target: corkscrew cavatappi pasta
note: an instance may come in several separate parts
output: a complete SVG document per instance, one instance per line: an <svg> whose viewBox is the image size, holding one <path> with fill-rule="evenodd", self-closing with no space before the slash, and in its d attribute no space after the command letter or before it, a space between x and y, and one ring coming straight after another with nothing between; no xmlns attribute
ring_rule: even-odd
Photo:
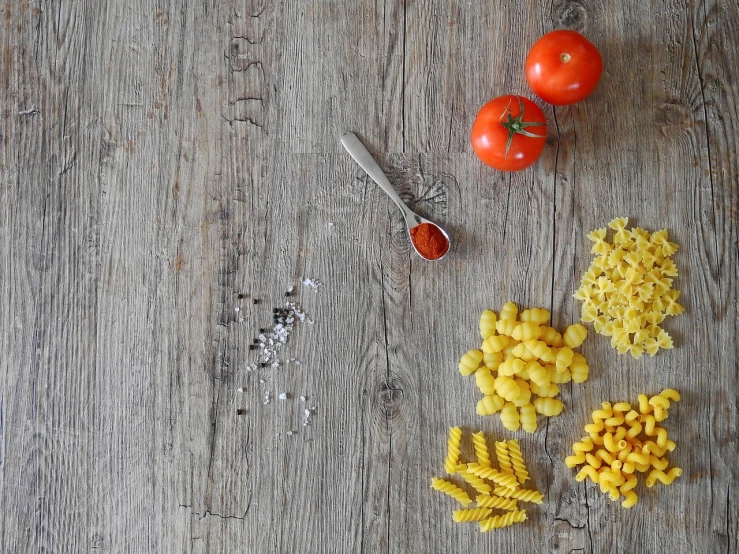
<svg viewBox="0 0 739 554"><path fill-rule="evenodd" d="M518 441L514 440L495 442L495 456L498 467L493 467L489 448L483 432L472 433L472 440L476 461L465 461L461 459L463 433L459 427L451 427L449 433L444 468L450 475L455 474L462 478L465 483L455 483L450 480L434 477L431 482L432 488L449 496L461 504L465 508L452 511L453 521L458 523L469 522L479 522L481 533L523 522L527 519L526 511L519 508L519 502L542 503L544 495L534 489L524 489L520 486L530 478ZM654 479L659 480L670 479L669 475L660 476L656 474ZM503 513L494 514L493 510L499 510Z"/></svg>
<svg viewBox="0 0 739 554"><path fill-rule="evenodd" d="M638 481L636 473L648 473L645 482L647 487L652 487L658 482L669 485L683 473L679 466L668 469L669 463L664 455L675 448L675 443L669 439L666 428L657 425L657 413L663 422L668 416L668 409L672 402L680 401L680 393L674 389L666 389L651 398L644 394L638 395L638 405L634 408L627 402L612 404L605 402L591 414L592 423L584 426L588 436L573 444L573 454L564 459L568 468L584 465L575 476L577 481L588 479L600 485L601 491L609 495L610 500L616 501L623 497L622 506L628 509L637 503L639 497L633 490Z"/></svg>
<svg viewBox="0 0 739 554"><path fill-rule="evenodd" d="M532 433L536 431L538 414L547 417L559 415L564 407L563 403L556 398L560 391L559 385L570 382L581 383L588 379L589 367L584 356L574 350L581 345L587 336L587 329L581 324L570 325L562 334L548 324L550 317L549 311L542 308L530 308L519 313L519 307L511 301L502 306L499 316L491 310L485 310L480 317L480 333L483 340L479 350L469 350L459 361L459 372L465 376L474 375L476 384L484 397L476 405L477 415L484 416L500 413L501 424L508 430L514 432L520 429Z"/></svg>

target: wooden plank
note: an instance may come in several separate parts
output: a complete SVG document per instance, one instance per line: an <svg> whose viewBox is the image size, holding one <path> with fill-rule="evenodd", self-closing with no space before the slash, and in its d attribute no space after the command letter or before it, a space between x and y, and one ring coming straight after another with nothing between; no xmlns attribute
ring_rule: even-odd
<svg viewBox="0 0 739 554"><path fill-rule="evenodd" d="M737 6L723 3L588 4L581 2L467 5L459 2L149 2L108 5L61 1L11 3L0 10L2 61L0 148L0 346L7 355L0 357L0 543L3 551L317 552L537 551L570 552L650 551L737 552L737 442L737 182ZM588 383L561 387L567 410L531 435L505 432L498 419L474 414L478 391L455 370L459 355L478 344L477 321L480 311L513 300L524 306L550 306L559 328L580 319L572 293L590 261L585 233L621 214L648 228L666 227L682 248L676 256L686 314L666 322L678 348L638 361L616 355L604 337L592 336L582 348L592 365ZM468 126L485 100L508 91L528 94L522 70L526 49L542 32L565 27L582 31L600 47L607 65L602 82L592 97L577 106L545 109L551 124L543 159L532 169L511 176L484 168L469 150ZM578 484L562 462L593 408L603 400L627 399L673 385L685 393L666 424L679 447L670 457L685 473L672 487L639 488L640 504L626 512L589 484ZM429 479L441 471L448 427L455 424L499 438L519 436L536 487L548 495L544 505L530 507L529 523L487 535L451 522L452 503L429 490ZM411 251L399 211L342 150L337 137L346 129L359 133L405 199L451 232L454 249L438 264L425 263ZM257 355L248 346L287 297L301 303L315 323L297 326L285 354L303 363L249 370ZM318 292L300 282L307 276L324 282ZM313 408L310 426L301 425L305 407Z"/></svg>

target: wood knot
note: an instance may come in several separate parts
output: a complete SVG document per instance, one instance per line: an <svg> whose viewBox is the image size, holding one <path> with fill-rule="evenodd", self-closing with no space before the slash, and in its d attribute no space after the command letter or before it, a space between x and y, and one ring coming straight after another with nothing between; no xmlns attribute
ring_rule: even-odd
<svg viewBox="0 0 739 554"><path fill-rule="evenodd" d="M390 382L384 381L378 384L377 391L377 398L382 409L388 419L394 419L400 414L400 410L403 402L404 396L403 390L399 385L396 379Z"/></svg>
<svg viewBox="0 0 739 554"><path fill-rule="evenodd" d="M581 32L587 27L588 13L587 6L583 0L558 0L553 7L553 16L555 27L559 27Z"/></svg>
<svg viewBox="0 0 739 554"><path fill-rule="evenodd" d="M668 134L673 129L685 130L693 128L693 118L689 109L683 103L676 101L668 101L660 105L655 111L654 120L657 126L664 135Z"/></svg>

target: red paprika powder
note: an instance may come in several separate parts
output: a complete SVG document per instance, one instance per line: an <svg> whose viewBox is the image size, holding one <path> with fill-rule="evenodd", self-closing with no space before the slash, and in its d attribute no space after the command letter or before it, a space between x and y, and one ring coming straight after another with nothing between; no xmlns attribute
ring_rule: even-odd
<svg viewBox="0 0 739 554"><path fill-rule="evenodd" d="M410 229L411 240L420 255L424 258L430 260L436 260L445 255L449 248L449 241L438 227L429 223L422 223Z"/></svg>

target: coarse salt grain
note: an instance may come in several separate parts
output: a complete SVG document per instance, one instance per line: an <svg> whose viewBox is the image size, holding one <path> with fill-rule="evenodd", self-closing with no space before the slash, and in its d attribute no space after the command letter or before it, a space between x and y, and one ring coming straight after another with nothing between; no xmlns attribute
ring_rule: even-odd
<svg viewBox="0 0 739 554"><path fill-rule="evenodd" d="M242 393L244 392L244 388L243 387L239 387L237 390L237 392Z"/></svg>
<svg viewBox="0 0 739 554"><path fill-rule="evenodd" d="M286 400L288 399L288 395L287 394L283 392L284 393L280 393L278 397L281 400Z"/></svg>
<svg viewBox="0 0 739 554"><path fill-rule="evenodd" d="M239 312L240 310L240 308L238 307L236 307L234 308L235 312Z"/></svg>
<svg viewBox="0 0 739 554"><path fill-rule="evenodd" d="M318 289L321 285L321 283L319 279L304 278L302 282L303 285L314 289Z"/></svg>
<svg viewBox="0 0 739 554"><path fill-rule="evenodd" d="M291 436L293 435L293 431L288 431L286 434L286 435Z"/></svg>
<svg viewBox="0 0 739 554"><path fill-rule="evenodd" d="M265 393L263 402L265 405L270 403L271 399L271 393L270 391L266 391Z"/></svg>
<svg viewBox="0 0 739 554"><path fill-rule="evenodd" d="M300 401L304 402L306 401L306 397L304 396L300 396Z"/></svg>

